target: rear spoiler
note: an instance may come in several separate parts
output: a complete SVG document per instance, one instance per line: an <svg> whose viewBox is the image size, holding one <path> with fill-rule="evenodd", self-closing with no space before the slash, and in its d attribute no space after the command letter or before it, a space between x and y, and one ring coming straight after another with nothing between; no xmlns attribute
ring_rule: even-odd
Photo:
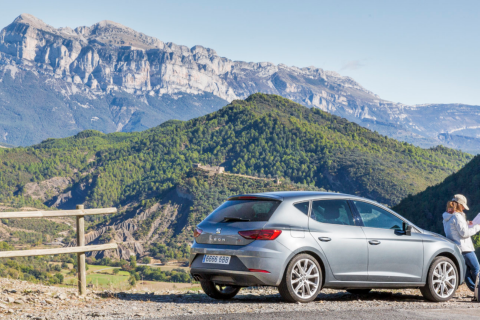
<svg viewBox="0 0 480 320"><path fill-rule="evenodd" d="M260 200L279 201L283 201L283 198L278 196L272 195L256 195L254 194L250 195L246 194L248 195L237 195L231 196L226 200Z"/></svg>

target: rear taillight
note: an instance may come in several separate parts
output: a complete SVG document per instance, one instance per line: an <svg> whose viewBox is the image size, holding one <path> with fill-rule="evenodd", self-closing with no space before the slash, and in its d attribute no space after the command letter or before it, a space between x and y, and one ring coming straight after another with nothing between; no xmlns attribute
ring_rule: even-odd
<svg viewBox="0 0 480 320"><path fill-rule="evenodd" d="M198 228L195 228L194 233L194 238L196 238L204 231Z"/></svg>
<svg viewBox="0 0 480 320"><path fill-rule="evenodd" d="M250 230L248 231L239 231L238 234L242 236L242 237L246 239L259 240L274 240L280 235L282 231L280 230Z"/></svg>
<svg viewBox="0 0 480 320"><path fill-rule="evenodd" d="M265 273L270 273L269 271L260 269L249 269L250 272Z"/></svg>

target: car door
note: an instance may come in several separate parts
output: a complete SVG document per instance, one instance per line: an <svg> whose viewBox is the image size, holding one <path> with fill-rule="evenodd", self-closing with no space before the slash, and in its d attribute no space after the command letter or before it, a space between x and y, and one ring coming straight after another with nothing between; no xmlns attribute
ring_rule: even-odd
<svg viewBox="0 0 480 320"><path fill-rule="evenodd" d="M367 266L368 260L368 250L365 236L361 227L356 225L351 209L347 200L339 199L334 199L330 200L313 200L309 220L309 231L325 254L334 277L338 280L345 281L363 281L367 280L368 274Z"/></svg>
<svg viewBox="0 0 480 320"><path fill-rule="evenodd" d="M380 207L367 202L352 200L351 202L354 206L363 223L363 230L365 234L368 245L368 280L382 282L421 282L423 267L423 243L421 234L413 232L408 236L403 230L403 220L395 215Z"/></svg>

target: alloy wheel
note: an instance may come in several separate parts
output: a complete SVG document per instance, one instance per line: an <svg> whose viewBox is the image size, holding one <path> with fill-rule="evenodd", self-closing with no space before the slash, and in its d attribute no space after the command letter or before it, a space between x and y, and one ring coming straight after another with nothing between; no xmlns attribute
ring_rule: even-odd
<svg viewBox="0 0 480 320"><path fill-rule="evenodd" d="M457 280L456 269L450 263L446 261L441 261L435 268L432 277L432 281L434 290L437 295L442 298L446 298L450 296L454 292L456 288Z"/></svg>
<svg viewBox="0 0 480 320"><path fill-rule="evenodd" d="M308 259L304 259L297 261L291 272L291 283L294 293L299 297L303 299L307 299L312 297L316 293L318 288L320 284L320 273L316 264L312 260Z"/></svg>

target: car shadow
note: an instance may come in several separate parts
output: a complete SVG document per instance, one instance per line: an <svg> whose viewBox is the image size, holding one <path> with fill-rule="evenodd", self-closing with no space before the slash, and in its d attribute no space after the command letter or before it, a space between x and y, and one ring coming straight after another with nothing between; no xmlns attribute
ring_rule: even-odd
<svg viewBox="0 0 480 320"><path fill-rule="evenodd" d="M373 290L367 294L352 294L345 291L338 291L334 293L324 293L320 292L315 301L350 301L354 300L361 301L377 301L386 302L390 301L401 302L427 302L423 296L415 294L408 294L397 292L397 293L389 291L377 291Z"/></svg>
<svg viewBox="0 0 480 320"><path fill-rule="evenodd" d="M204 304L233 303L284 303L284 301L278 293L267 294L259 293L244 293L240 292L234 299L222 301L207 297L205 294L191 293L159 294L147 293L113 292L107 291L96 294L100 297L105 298L114 298L127 301L162 302L169 302L179 304L193 304L200 303ZM369 294L352 294L345 291L338 291L325 293L321 292L314 301L321 302L333 301L337 302L366 301L391 302L428 303L420 294L409 294L397 292L381 291L372 290Z"/></svg>

